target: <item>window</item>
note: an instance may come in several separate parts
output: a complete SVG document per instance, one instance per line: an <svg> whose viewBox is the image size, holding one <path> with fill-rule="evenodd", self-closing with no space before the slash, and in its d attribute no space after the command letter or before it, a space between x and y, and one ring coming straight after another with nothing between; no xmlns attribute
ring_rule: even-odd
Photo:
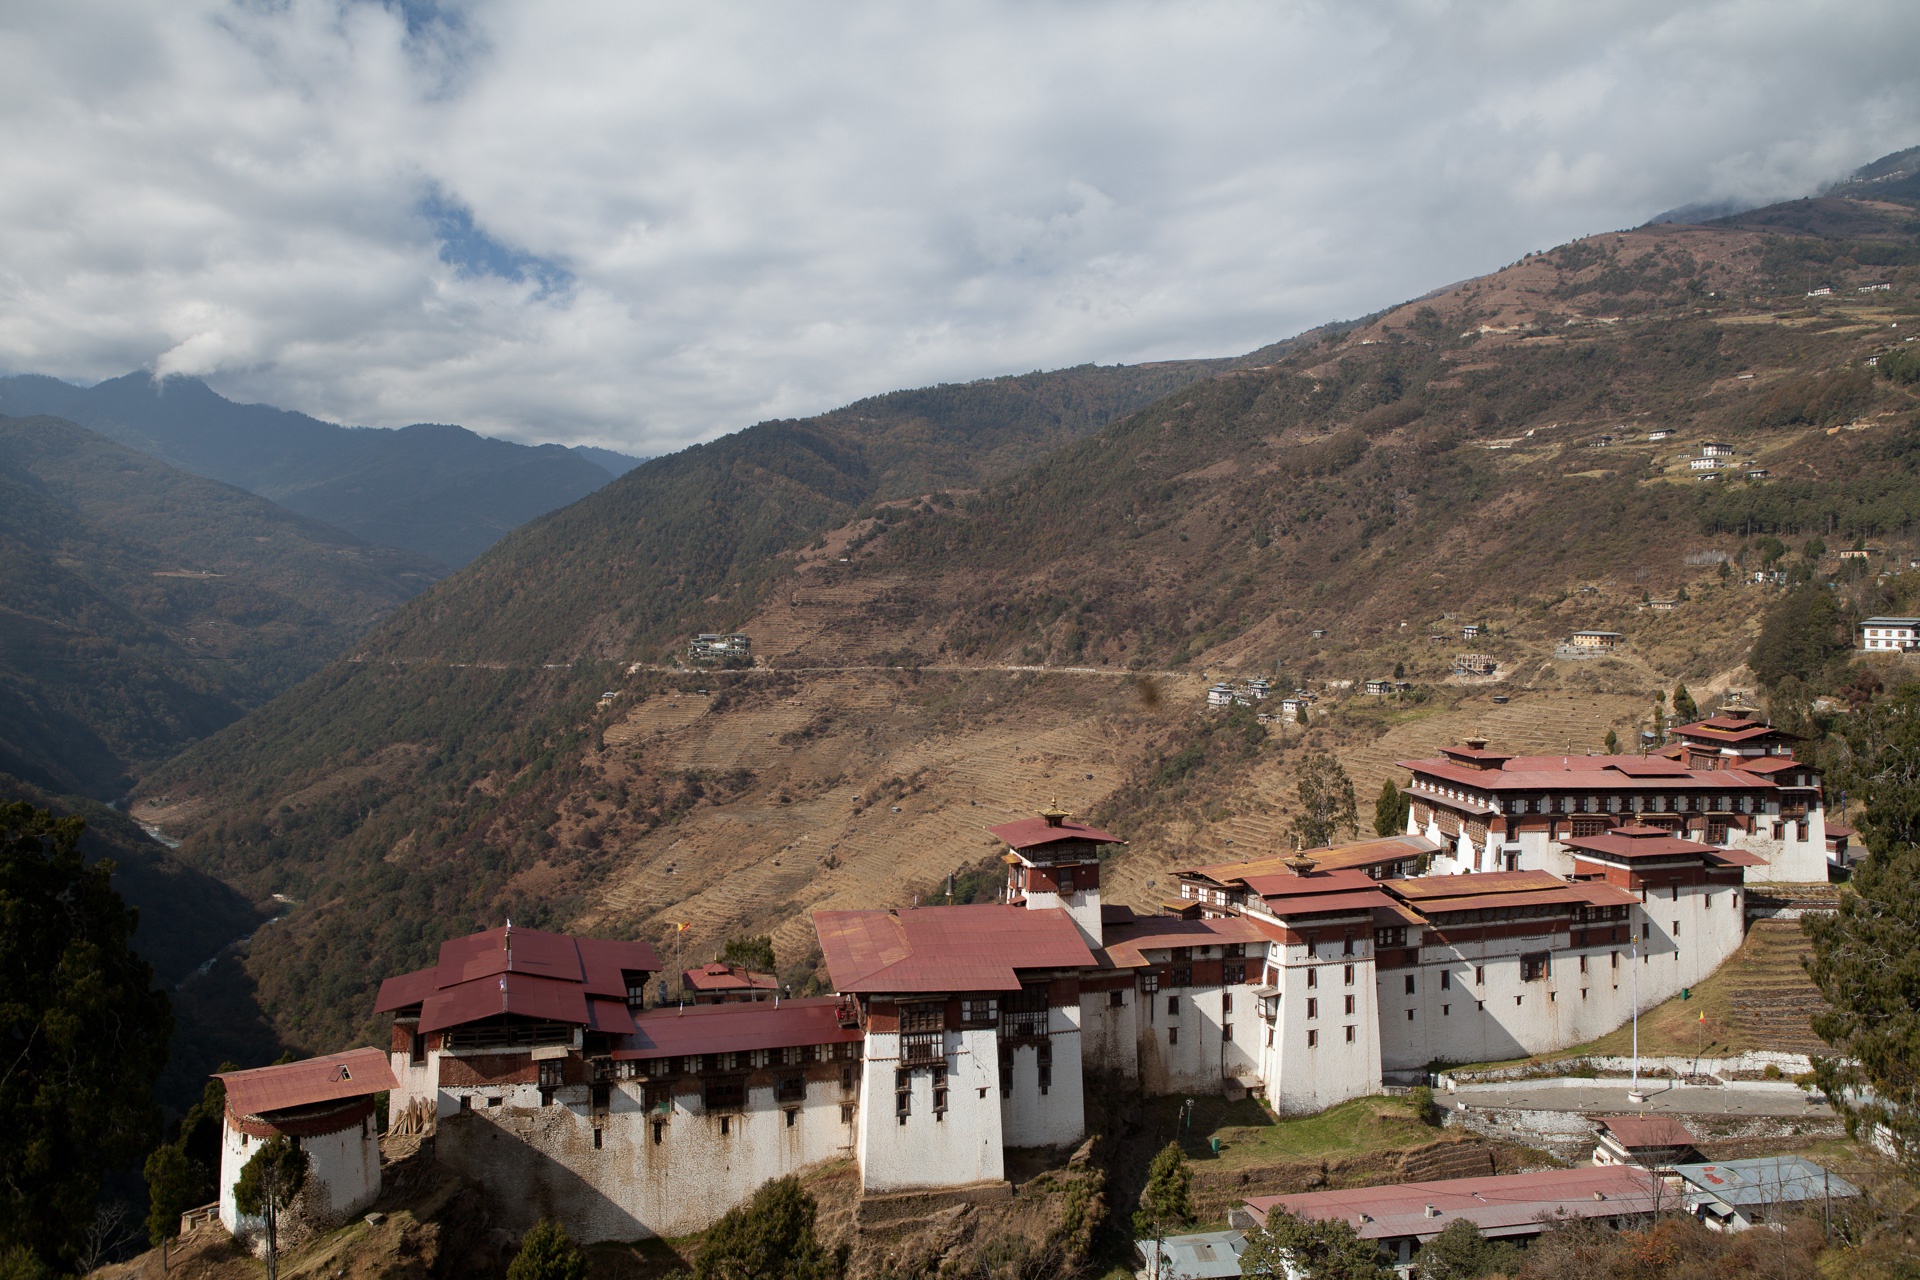
<svg viewBox="0 0 1920 1280"><path fill-rule="evenodd" d="M1416 981L1414 975L1409 974L1404 977L1404 993L1409 995L1416 994Z"/></svg>
<svg viewBox="0 0 1920 1280"><path fill-rule="evenodd" d="M1317 988L1317 969L1309 968L1306 972L1306 984L1309 989Z"/></svg>
<svg viewBox="0 0 1920 1280"><path fill-rule="evenodd" d="M459 1099L459 1110L462 1112L470 1111L472 1100L470 1096L462 1095ZM246 1135L242 1135L243 1147L246 1143Z"/></svg>
<svg viewBox="0 0 1920 1280"><path fill-rule="evenodd" d="M411 1037L410 1056L411 1061L417 1065L425 1062L428 1055L427 1038L424 1033L415 1032Z"/></svg>
<svg viewBox="0 0 1920 1280"><path fill-rule="evenodd" d="M1617 951L1611 953L1610 961L1611 959L1610 968L1617 970L1619 963L1619 955Z"/></svg>
<svg viewBox="0 0 1920 1280"><path fill-rule="evenodd" d="M1349 1025L1344 1028L1345 1037L1346 1043L1354 1043L1356 1040L1356 1027Z"/></svg>
<svg viewBox="0 0 1920 1280"><path fill-rule="evenodd" d="M1309 934L1307 938L1306 947L1306 953L1308 958L1317 958L1317 934Z"/></svg>
<svg viewBox="0 0 1920 1280"><path fill-rule="evenodd" d="M1344 984L1350 986L1354 984L1355 966L1349 964L1344 966Z"/></svg>
<svg viewBox="0 0 1920 1280"><path fill-rule="evenodd" d="M1351 1015L1355 1013L1355 997L1351 995L1344 996L1344 1011L1347 1015Z"/></svg>
<svg viewBox="0 0 1920 1280"><path fill-rule="evenodd" d="M974 1026L991 1026L998 1022L998 998L975 998L961 1000L961 1020L963 1025Z"/></svg>
<svg viewBox="0 0 1920 1280"><path fill-rule="evenodd" d="M1267 1047L1272 1047L1274 1038L1274 1031L1270 1026L1266 1031L1265 1042Z"/></svg>
<svg viewBox="0 0 1920 1280"><path fill-rule="evenodd" d="M1177 1016L1179 1012L1179 996L1171 995L1166 998L1166 1013L1170 1016Z"/></svg>
<svg viewBox="0 0 1920 1280"><path fill-rule="evenodd" d="M1350 932L1343 937L1343 955L1351 957L1354 953L1354 941Z"/></svg>
<svg viewBox="0 0 1920 1280"><path fill-rule="evenodd" d="M896 1114L903 1124L911 1109L911 1071L901 1069L896 1071L895 1089L896 1093Z"/></svg>
<svg viewBox="0 0 1920 1280"><path fill-rule="evenodd" d="M855 1104L851 1103L842 1103L840 1106L840 1118L842 1123L852 1123L855 1116Z"/></svg>
<svg viewBox="0 0 1920 1280"><path fill-rule="evenodd" d="M1179 1028L1175 1026L1168 1028L1168 1041L1169 1045L1177 1045Z"/></svg>
<svg viewBox="0 0 1920 1280"><path fill-rule="evenodd" d="M1222 1038L1223 1042L1231 1042L1233 1039L1233 1025L1230 1023L1222 1023Z"/></svg>
<svg viewBox="0 0 1920 1280"><path fill-rule="evenodd" d="M745 1103L745 1081L743 1077L729 1076L709 1079L703 1082L703 1098L705 1110L710 1111L737 1109Z"/></svg>
<svg viewBox="0 0 1920 1280"><path fill-rule="evenodd" d="M1441 990L1445 991L1451 989L1451 975L1449 970L1441 970L1439 977L1439 985Z"/></svg>
<svg viewBox="0 0 1920 1280"><path fill-rule="evenodd" d="M1484 966L1475 966L1475 986L1484 985Z"/></svg>
<svg viewBox="0 0 1920 1280"><path fill-rule="evenodd" d="M1309 1048L1317 1047L1317 1030L1310 1028L1307 1032L1307 1044Z"/></svg>
<svg viewBox="0 0 1920 1280"><path fill-rule="evenodd" d="M1229 985L1243 984L1246 980L1246 966L1244 961L1238 962L1228 962L1223 965L1223 983Z"/></svg>
<svg viewBox="0 0 1920 1280"><path fill-rule="evenodd" d="M1222 1012L1223 1016L1232 1014L1233 1009L1233 997L1231 992L1225 992L1222 997Z"/></svg>
<svg viewBox="0 0 1920 1280"><path fill-rule="evenodd" d="M1176 964L1190 962L1193 958L1194 947L1176 947L1171 950L1172 961Z"/></svg>
<svg viewBox="0 0 1920 1280"><path fill-rule="evenodd" d="M999 1077L1000 1089L1003 1095L1011 1094L1013 1084L1013 1051L1011 1047L1003 1044L999 1050Z"/></svg>
<svg viewBox="0 0 1920 1280"><path fill-rule="evenodd" d="M1450 1005L1446 1004L1442 1004L1442 1011L1443 1017L1450 1016Z"/></svg>
<svg viewBox="0 0 1920 1280"><path fill-rule="evenodd" d="M1541 952L1524 955L1520 959L1521 981L1533 981L1542 979L1550 975L1550 958L1548 953Z"/></svg>
<svg viewBox="0 0 1920 1280"><path fill-rule="evenodd" d="M1157 992L1159 984L1159 978L1157 972L1149 972L1142 975L1139 980L1140 991L1144 994L1151 995Z"/></svg>
<svg viewBox="0 0 1920 1280"><path fill-rule="evenodd" d="M1318 1011L1318 1002L1316 998L1309 998L1307 1001L1307 1018L1316 1018Z"/></svg>
<svg viewBox="0 0 1920 1280"><path fill-rule="evenodd" d="M1065 868L1057 872L1058 892L1062 894L1072 894L1075 890L1075 880L1073 868Z"/></svg>
<svg viewBox="0 0 1920 1280"><path fill-rule="evenodd" d="M783 1103L804 1101L806 1094L806 1077L800 1073L780 1077L776 1084L776 1100Z"/></svg>
<svg viewBox="0 0 1920 1280"><path fill-rule="evenodd" d="M720 1118L720 1132L722 1136L727 1136L730 1132L730 1126L731 1116L723 1114Z"/></svg>
<svg viewBox="0 0 1920 1280"><path fill-rule="evenodd" d="M1673 937L1678 938L1680 935L1680 922L1676 920L1672 922L1671 932Z"/></svg>
<svg viewBox="0 0 1920 1280"><path fill-rule="evenodd" d="M1378 928L1374 930L1374 941L1376 949L1391 947L1402 947L1406 946L1407 931L1404 926Z"/></svg>
<svg viewBox="0 0 1920 1280"><path fill-rule="evenodd" d="M1231 943L1223 946L1222 953L1225 958L1243 958L1245 954L1245 943Z"/></svg>
<svg viewBox="0 0 1920 1280"><path fill-rule="evenodd" d="M1414 1020L1415 1011L1411 1008L1409 1008L1405 1011L1406 1015L1406 1020L1410 1021Z"/></svg>
<svg viewBox="0 0 1920 1280"><path fill-rule="evenodd" d="M1642 931L1641 936L1643 941L1650 940L1650 922L1643 922L1641 927Z"/></svg>

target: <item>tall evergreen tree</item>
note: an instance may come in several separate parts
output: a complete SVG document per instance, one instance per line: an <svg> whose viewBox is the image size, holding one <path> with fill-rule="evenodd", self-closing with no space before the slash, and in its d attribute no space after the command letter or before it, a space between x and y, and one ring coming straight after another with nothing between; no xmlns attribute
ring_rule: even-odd
<svg viewBox="0 0 1920 1280"><path fill-rule="evenodd" d="M764 1184L747 1203L728 1211L709 1231L695 1262L694 1280L837 1280L844 1272L846 1252L830 1253L815 1237L816 1200L790 1175Z"/></svg>
<svg viewBox="0 0 1920 1280"><path fill-rule="evenodd" d="M1410 798L1400 791L1390 777L1384 782L1381 794L1376 801L1374 816L1374 828L1377 835L1384 837L1404 834L1410 806Z"/></svg>
<svg viewBox="0 0 1920 1280"><path fill-rule="evenodd" d="M1698 706L1683 683L1678 683L1673 691L1672 700L1673 713L1679 718L1680 723L1690 723L1698 719Z"/></svg>
<svg viewBox="0 0 1920 1280"><path fill-rule="evenodd" d="M1807 972L1830 1006L1813 1019L1813 1030L1838 1051L1834 1058L1815 1058L1816 1079L1854 1132L1882 1132L1908 1167L1920 1174L1920 897L1912 889L1920 879L1920 684L1908 684L1840 720L1841 765L1832 778L1865 804L1857 825L1871 856L1860 863L1835 912L1803 915L1802 926L1813 944Z"/></svg>
<svg viewBox="0 0 1920 1280"><path fill-rule="evenodd" d="M1352 780L1334 756L1323 751L1307 755L1301 762L1296 791L1300 809L1291 820L1290 829L1304 849L1330 844L1342 828L1358 836L1357 802Z"/></svg>
<svg viewBox="0 0 1920 1280"><path fill-rule="evenodd" d="M172 1016L166 996L152 989L152 971L130 948L137 917L110 887L111 861L84 865L78 849L83 819L60 819L22 803L0 804L0 1064L0 1208L0 1255L25 1248L47 1263L71 1264L95 1216L95 1202L109 1169L134 1167L159 1133L159 1118L151 1093L165 1061Z"/></svg>
<svg viewBox="0 0 1920 1280"><path fill-rule="evenodd" d="M1184 1153L1176 1142L1171 1142L1156 1155L1149 1169L1148 1178L1133 1220L1136 1238L1154 1241L1156 1260L1150 1272L1157 1276L1159 1244L1166 1236L1193 1222L1196 1213L1192 1199L1192 1171Z"/></svg>
<svg viewBox="0 0 1920 1280"><path fill-rule="evenodd" d="M310 1167L310 1160L305 1150L284 1134L276 1134L260 1144L243 1168L234 1186L235 1206L241 1214L265 1219L267 1247L266 1268L268 1280L275 1280L278 1273L278 1251L281 1216L301 1193Z"/></svg>

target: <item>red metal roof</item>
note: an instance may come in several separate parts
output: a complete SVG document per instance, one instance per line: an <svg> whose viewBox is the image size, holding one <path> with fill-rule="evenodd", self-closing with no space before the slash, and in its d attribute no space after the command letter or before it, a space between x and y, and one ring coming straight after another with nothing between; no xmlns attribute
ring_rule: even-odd
<svg viewBox="0 0 1920 1280"><path fill-rule="evenodd" d="M1678 1119L1668 1116L1619 1116L1603 1118L1599 1123L1628 1148L1693 1146L1697 1140Z"/></svg>
<svg viewBox="0 0 1920 1280"><path fill-rule="evenodd" d="M270 1113L378 1093L398 1087L383 1051L368 1047L291 1063L216 1074L225 1084L228 1110L235 1116L266 1116Z"/></svg>
<svg viewBox="0 0 1920 1280"><path fill-rule="evenodd" d="M1138 968L1148 965L1144 950L1265 941L1266 935L1245 918L1239 916L1190 920L1164 917L1139 917L1124 923L1111 923L1104 926L1105 952L1115 968Z"/></svg>
<svg viewBox="0 0 1920 1280"><path fill-rule="evenodd" d="M502 928L443 942L437 966L387 979L380 988L375 1011L389 1012L421 1005L421 1031L432 1031L503 1014L579 1024L597 1030L625 1030L626 972L654 973L661 967L652 945L642 940L582 939L525 928Z"/></svg>
<svg viewBox="0 0 1920 1280"><path fill-rule="evenodd" d="M616 1059L635 1059L859 1041L864 1036L861 1028L840 1026L840 1001L832 996L768 1002L697 1005L651 1010L636 1018L636 1032L611 1054Z"/></svg>
<svg viewBox="0 0 1920 1280"><path fill-rule="evenodd" d="M1518 870L1494 872L1475 872L1452 875L1381 881L1382 886L1401 898L1417 902L1431 898L1458 897L1481 894L1535 891L1562 886L1567 883L1553 873L1542 870Z"/></svg>
<svg viewBox="0 0 1920 1280"><path fill-rule="evenodd" d="M1422 836L1396 836L1305 850L1303 855L1316 861L1316 874L1355 869L1409 859L1438 852L1439 844ZM1206 865L1176 872L1177 876L1199 876L1223 885L1247 880L1250 876L1292 875L1286 860L1300 855L1287 852L1244 861Z"/></svg>
<svg viewBox="0 0 1920 1280"><path fill-rule="evenodd" d="M1564 838L1562 842L1571 849L1624 859L1691 857L1698 858L1721 852L1714 847L1682 839L1663 828L1640 825L1626 825L1596 835Z"/></svg>
<svg viewBox="0 0 1920 1280"><path fill-rule="evenodd" d="M776 976L769 973L758 973L742 969L738 970L723 962L715 961L691 970L684 971L682 977L686 986L698 992L719 992L756 990L775 991L779 985Z"/></svg>
<svg viewBox="0 0 1920 1280"><path fill-rule="evenodd" d="M1096 962L1065 910L1034 910L990 904L896 910L817 912L813 918L825 960L837 991L872 993L958 991L1014 991L1021 985L1017 969L1093 968Z"/></svg>
<svg viewBox="0 0 1920 1280"><path fill-rule="evenodd" d="M1080 840L1115 844L1126 843L1118 837L1102 830L1066 818L1054 825L1044 817L1035 817L988 828L990 833L1017 851L1070 840Z"/></svg>
<svg viewBox="0 0 1920 1280"><path fill-rule="evenodd" d="M1540 1218L1558 1215L1581 1218L1651 1213L1660 1203L1663 1188L1651 1173L1629 1166L1611 1165L1496 1176L1407 1183L1249 1199L1245 1206L1263 1227L1274 1206L1296 1215L1317 1220L1345 1218L1365 1240L1404 1237L1432 1238L1457 1218L1468 1218L1487 1234L1496 1236L1534 1234L1541 1229Z"/></svg>
<svg viewBox="0 0 1920 1280"><path fill-rule="evenodd" d="M1556 792L1569 787L1637 790L1650 788L1713 791L1774 790L1775 784L1769 779L1742 769L1689 769L1678 762L1659 757L1571 755L1516 757L1499 770L1480 770L1461 766L1445 759L1404 760L1396 763L1416 775L1416 788L1420 776L1436 778L1472 790L1491 792L1531 791ZM1437 796L1438 803L1483 811L1492 811L1481 801Z"/></svg>
<svg viewBox="0 0 1920 1280"><path fill-rule="evenodd" d="M1265 899L1267 909L1277 918L1288 919L1304 916L1335 914L1352 914L1377 910L1392 910L1394 903L1385 893L1376 888L1364 891L1306 896L1269 897Z"/></svg>

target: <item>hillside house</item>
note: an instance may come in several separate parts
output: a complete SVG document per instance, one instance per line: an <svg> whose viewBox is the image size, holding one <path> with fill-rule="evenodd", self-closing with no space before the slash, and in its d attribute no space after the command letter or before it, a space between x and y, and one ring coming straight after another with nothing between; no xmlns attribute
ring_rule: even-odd
<svg viewBox="0 0 1920 1280"><path fill-rule="evenodd" d="M1271 691L1271 684L1266 678L1254 678L1246 683L1244 691L1248 697L1254 701L1264 701L1269 695Z"/></svg>
<svg viewBox="0 0 1920 1280"><path fill-rule="evenodd" d="M1701 456L1707 458L1725 458L1734 456L1735 450L1733 446L1724 442L1706 441L1701 444Z"/></svg>
<svg viewBox="0 0 1920 1280"><path fill-rule="evenodd" d="M1488 655L1479 653L1464 653L1456 656L1453 665L1453 672L1459 675L1475 677L1491 677L1496 673L1498 665L1497 660Z"/></svg>
<svg viewBox="0 0 1920 1280"><path fill-rule="evenodd" d="M1650 598L1639 606L1641 610L1648 610L1660 613L1673 612L1678 606L1679 601L1674 598Z"/></svg>
<svg viewBox="0 0 1920 1280"><path fill-rule="evenodd" d="M1310 635L1311 639L1324 639L1327 634L1326 630L1322 628L1316 628L1311 630Z"/></svg>
<svg viewBox="0 0 1920 1280"><path fill-rule="evenodd" d="M1697 1138L1677 1119L1670 1116L1615 1116L1601 1119L1600 1135L1591 1159L1594 1166L1624 1165L1668 1174L1676 1164L1698 1159Z"/></svg>
<svg viewBox="0 0 1920 1280"><path fill-rule="evenodd" d="M1717 458L1705 456L1689 460L1689 469L1694 472L1714 472L1720 468L1721 463Z"/></svg>
<svg viewBox="0 0 1920 1280"><path fill-rule="evenodd" d="M1449 845L1444 870L1538 869L1571 876L1589 856L1613 861L1613 853L1586 853L1578 842L1627 828L1658 828L1711 848L1730 866L1750 866L1749 880L1825 883L1827 868L1820 770L1794 757L1793 737L1742 715L1724 713L1673 729L1677 742L1656 756L1521 755L1489 750L1483 738L1443 750L1438 758L1399 762L1411 774L1409 832ZM1633 856L1653 847L1635 843Z"/></svg>
<svg viewBox="0 0 1920 1280"><path fill-rule="evenodd" d="M1672 437L1675 432L1671 429L1666 429L1662 428L1649 431L1647 438L1649 442L1657 442L1666 440Z"/></svg>
<svg viewBox="0 0 1920 1280"><path fill-rule="evenodd" d="M1834 290L1829 286L1822 286L1806 292L1806 297L1820 297L1831 296Z"/></svg>
<svg viewBox="0 0 1920 1280"><path fill-rule="evenodd" d="M1234 690L1230 684L1218 683L1209 688L1207 692L1207 706L1216 708L1232 706L1235 700Z"/></svg>
<svg viewBox="0 0 1920 1280"><path fill-rule="evenodd" d="M1754 467L1756 468L1749 468L1745 473L1747 479L1751 481L1761 481L1770 478L1770 469Z"/></svg>
<svg viewBox="0 0 1920 1280"><path fill-rule="evenodd" d="M373 1096L397 1085L385 1055L377 1048L366 1048L245 1071L217 1073L226 1090L219 1178L219 1218L229 1232L261 1253L266 1248L264 1219L240 1214L234 1192L242 1171L264 1141L280 1134L288 1137L308 1155L309 1173L296 1203L279 1217L276 1233L282 1248L306 1235L331 1230L372 1205L381 1192L381 1166Z"/></svg>
<svg viewBox="0 0 1920 1280"><path fill-rule="evenodd" d="M1477 623L1468 623L1461 626L1461 635L1464 640L1478 639L1482 632L1482 626Z"/></svg>
<svg viewBox="0 0 1920 1280"><path fill-rule="evenodd" d="M1870 617L1860 624L1860 636L1858 648L1862 651L1891 651L1904 652L1914 649L1920 642L1920 618L1892 617Z"/></svg>
<svg viewBox="0 0 1920 1280"><path fill-rule="evenodd" d="M775 974L755 972L717 960L682 973L682 985L694 1004L719 1004L772 999L780 990Z"/></svg>
<svg viewBox="0 0 1920 1280"><path fill-rule="evenodd" d="M688 656L695 661L721 661L730 659L747 660L751 658L751 642L749 636L742 634L700 633L693 637L688 646Z"/></svg>
<svg viewBox="0 0 1920 1280"><path fill-rule="evenodd" d="M1570 642L1574 647L1599 652L1609 652L1617 648L1624 637L1622 633L1600 630L1582 630L1574 632Z"/></svg>

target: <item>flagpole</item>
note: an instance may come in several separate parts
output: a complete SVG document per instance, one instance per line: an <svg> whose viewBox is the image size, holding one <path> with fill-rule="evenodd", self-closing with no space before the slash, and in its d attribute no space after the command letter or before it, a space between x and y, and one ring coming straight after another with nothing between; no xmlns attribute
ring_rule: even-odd
<svg viewBox="0 0 1920 1280"><path fill-rule="evenodd" d="M1632 1084L1628 1097L1629 1102L1641 1105L1646 1100L1639 1081L1639 1055L1638 1022L1639 1010L1638 989L1639 955L1636 939L1629 954L1633 972L1632 993L1633 1001L1632 1060Z"/></svg>

